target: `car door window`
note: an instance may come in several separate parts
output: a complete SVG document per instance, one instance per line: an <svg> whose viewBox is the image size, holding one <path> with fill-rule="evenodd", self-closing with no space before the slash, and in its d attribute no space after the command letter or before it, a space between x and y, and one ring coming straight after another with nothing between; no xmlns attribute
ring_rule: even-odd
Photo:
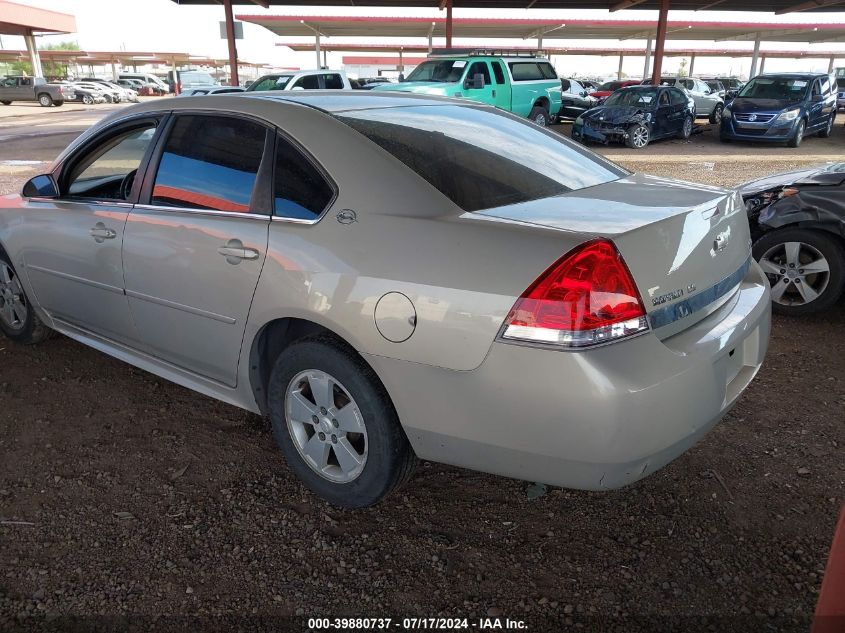
<svg viewBox="0 0 845 633"><path fill-rule="evenodd" d="M165 144L153 185L151 203L157 205L246 213L252 210L251 200L265 146L266 129L258 123L234 117L197 115L184 115L176 119Z"/></svg>
<svg viewBox="0 0 845 633"><path fill-rule="evenodd" d="M668 91L671 105L685 105L688 100L685 94L678 89L673 89Z"/></svg>
<svg viewBox="0 0 845 633"><path fill-rule="evenodd" d="M585 91L584 87L575 81L571 81L569 89L571 93L578 95Z"/></svg>
<svg viewBox="0 0 845 633"><path fill-rule="evenodd" d="M340 75L336 73L332 73L323 75L324 79L325 89L343 89L344 87L343 81Z"/></svg>
<svg viewBox="0 0 845 633"><path fill-rule="evenodd" d="M812 96L814 97L821 94L818 80L815 80L812 85Z"/></svg>
<svg viewBox="0 0 845 633"><path fill-rule="evenodd" d="M561 79L561 88L563 92L570 92L570 83L569 81L565 79Z"/></svg>
<svg viewBox="0 0 845 633"><path fill-rule="evenodd" d="M503 62L497 61L492 62L493 72L495 79L497 85L503 85L505 82L504 71L502 63Z"/></svg>
<svg viewBox="0 0 845 633"><path fill-rule="evenodd" d="M490 85L491 82L489 70L486 62L474 62L469 69L466 76L471 82L476 74L481 74L484 78L485 86Z"/></svg>
<svg viewBox="0 0 845 633"><path fill-rule="evenodd" d="M109 200L126 200L133 184L135 175L154 137L157 121L147 121L135 126L123 127L120 131L110 134L84 151L81 156L71 158L68 162L69 167L61 179L62 185L60 189L66 197L79 197Z"/></svg>
<svg viewBox="0 0 845 633"><path fill-rule="evenodd" d="M276 142L276 152L274 176L274 216L298 220L314 220L320 216L334 197L334 189L311 161L287 139L278 134Z"/></svg>
<svg viewBox="0 0 845 633"><path fill-rule="evenodd" d="M299 88L307 90L314 90L319 89L318 75L308 75L299 78L294 84L291 89Z"/></svg>
<svg viewBox="0 0 845 633"><path fill-rule="evenodd" d="M696 89L695 82L691 80L685 80L682 82L684 87L688 90L692 91Z"/></svg>
<svg viewBox="0 0 845 633"><path fill-rule="evenodd" d="M821 79L821 88L822 94L827 95L831 92L831 86L829 77L826 76Z"/></svg>

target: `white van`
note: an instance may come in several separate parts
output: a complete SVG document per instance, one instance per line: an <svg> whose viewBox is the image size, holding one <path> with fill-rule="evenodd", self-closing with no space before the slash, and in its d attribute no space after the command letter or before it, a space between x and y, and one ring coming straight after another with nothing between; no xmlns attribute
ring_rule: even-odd
<svg viewBox="0 0 845 633"><path fill-rule="evenodd" d="M139 80L145 84L149 84L150 83L155 85L167 92L171 91L167 83L155 75L148 73L120 73L118 77L120 79L135 79Z"/></svg>

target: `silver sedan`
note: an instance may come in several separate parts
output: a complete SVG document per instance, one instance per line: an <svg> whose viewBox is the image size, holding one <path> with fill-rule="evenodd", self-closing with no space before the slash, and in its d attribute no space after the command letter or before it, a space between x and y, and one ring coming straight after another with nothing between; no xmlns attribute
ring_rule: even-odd
<svg viewBox="0 0 845 633"><path fill-rule="evenodd" d="M288 465L313 491L341 507L361 507L375 503L409 478L418 457L537 482L591 490L618 488L650 474L687 450L722 418L756 374L766 353L770 324L769 284L750 255L749 230L741 199L726 190L633 174L557 134L502 111L468 102L389 93L305 92L175 98L126 108L86 132L58 157L50 172L28 181L21 196L0 197L0 329L19 344L40 343L54 330L201 393L268 416Z"/></svg>

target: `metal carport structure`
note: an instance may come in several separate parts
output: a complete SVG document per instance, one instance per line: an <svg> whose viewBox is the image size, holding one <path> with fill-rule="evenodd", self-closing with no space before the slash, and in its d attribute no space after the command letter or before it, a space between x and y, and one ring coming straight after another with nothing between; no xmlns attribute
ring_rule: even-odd
<svg viewBox="0 0 845 633"><path fill-rule="evenodd" d="M223 4L226 23L231 66L237 69L237 56L234 31L233 5L257 5L267 9L271 7L310 6L339 6L399 8L404 7L425 7L445 9L445 32L447 47L451 45L453 26L452 8L495 9L594 9L615 11L625 9L658 10L658 20L655 28L655 43L653 76L655 80L660 77L668 28L668 15L670 0L438 0L171 0L177 4L192 5ZM838 11L845 0L745 0L741 3L731 0L671 0L673 9L686 10L699 10L716 9L726 11L752 11L781 14L803 11L810 12ZM232 79L237 82L236 69ZM759 50L759 43L754 46Z"/></svg>
<svg viewBox="0 0 845 633"><path fill-rule="evenodd" d="M0 0L0 35L15 35L24 37L29 58L32 65L33 75L41 77L42 71L39 53L35 40L35 34L58 34L76 32L76 21L73 15L47 10L6 0Z"/></svg>

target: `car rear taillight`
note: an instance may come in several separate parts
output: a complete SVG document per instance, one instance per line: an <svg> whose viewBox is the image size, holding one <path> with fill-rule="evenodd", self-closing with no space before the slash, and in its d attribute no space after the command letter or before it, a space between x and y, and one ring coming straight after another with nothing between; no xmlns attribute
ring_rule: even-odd
<svg viewBox="0 0 845 633"><path fill-rule="evenodd" d="M584 244L563 256L541 275L521 296L508 314L500 335L503 340L553 345L571 348L581 348L616 340L646 331L649 327L642 301L630 272L614 244L607 240L596 240Z"/></svg>

